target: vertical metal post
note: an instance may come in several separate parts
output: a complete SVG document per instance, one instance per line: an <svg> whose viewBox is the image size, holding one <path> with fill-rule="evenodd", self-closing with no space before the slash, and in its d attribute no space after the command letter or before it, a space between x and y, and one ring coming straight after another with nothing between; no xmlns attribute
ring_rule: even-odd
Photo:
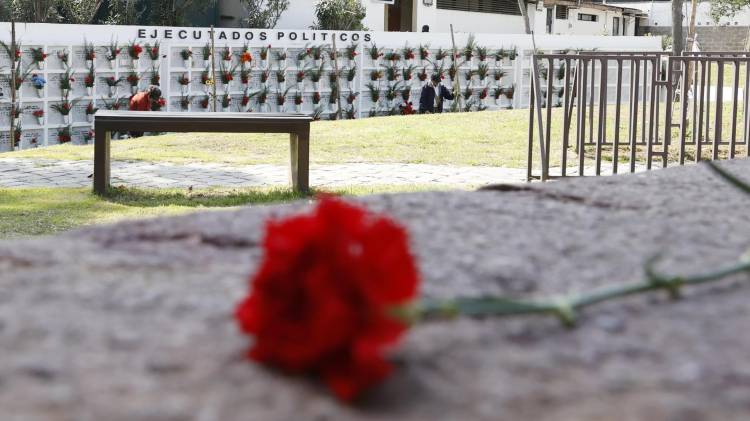
<svg viewBox="0 0 750 421"><path fill-rule="evenodd" d="M552 99L553 77L552 77L554 65L554 58L548 58L547 65L547 93L545 101L546 101L546 130L545 135L546 157L546 161L550 163L551 136L552 116Z"/></svg>
<svg viewBox="0 0 750 421"><path fill-rule="evenodd" d="M733 62L734 66L733 95L732 110L731 138L730 141L730 157L731 159L735 158L736 150L737 123L738 101L740 87L739 86L739 82L740 64L738 59Z"/></svg>
<svg viewBox="0 0 750 421"><path fill-rule="evenodd" d="M336 34L334 33L332 38L333 58L333 65L336 76L335 84L337 97L336 99L338 107L337 115L337 119L340 120L342 119L342 108L341 97L340 80L340 76L338 64L338 52L336 42Z"/></svg>
<svg viewBox="0 0 750 421"><path fill-rule="evenodd" d="M641 100L643 103L641 121L642 119L641 128L641 143L646 145L647 112L648 90L647 91L648 79L648 67L649 61L645 59L642 60L643 66L643 83ZM650 161L650 156L648 158Z"/></svg>
<svg viewBox="0 0 750 421"><path fill-rule="evenodd" d="M711 101L711 97L710 93L712 84L711 85L712 77L712 63L709 58L709 60L707 63L707 78L705 87L706 91L706 95L705 99L706 103L705 110L705 138L706 142L710 142L710 127Z"/></svg>
<svg viewBox="0 0 750 421"><path fill-rule="evenodd" d="M214 27L212 24L210 28L211 50L211 54L212 92L213 99L212 102L212 111L215 112L217 111L217 99L216 84L215 59L215 34Z"/></svg>
<svg viewBox="0 0 750 421"><path fill-rule="evenodd" d="M613 152L613 174L617 174L618 169L619 151L620 129L621 110L622 92L622 58L617 58L617 71L616 94L615 115L614 139Z"/></svg>
<svg viewBox="0 0 750 421"><path fill-rule="evenodd" d="M658 102L658 98L656 88L656 82L658 77L660 62L658 58L651 62L651 77L648 77L648 73L646 72L646 68L648 61L644 61L644 89L646 89L650 79L650 89L646 91L649 100L648 121L647 154L647 168L649 171L652 167L653 148L654 142L658 140L654 123L656 118L655 114L655 103ZM644 101L644 113L646 109L646 104ZM646 120L644 118L644 129Z"/></svg>
<svg viewBox="0 0 750 421"><path fill-rule="evenodd" d="M586 83L588 79L588 59L583 58L579 66L583 68L578 70L580 74L580 91L578 109L579 113L578 118L578 155L579 161L578 165L579 169L579 176L583 176L585 168L584 168L586 128L586 105L587 87Z"/></svg>
<svg viewBox="0 0 750 421"><path fill-rule="evenodd" d="M743 141L745 148L746 157L750 157L750 62L746 59L744 60L745 68L745 79L743 95L743 113L744 117L743 134Z"/></svg>
<svg viewBox="0 0 750 421"><path fill-rule="evenodd" d="M589 109L589 143L593 144L595 142L594 135L594 108L596 96L595 84L596 80L596 60L592 58L591 63L591 73L590 86Z"/></svg>
<svg viewBox="0 0 750 421"><path fill-rule="evenodd" d="M635 67L631 64L631 72L634 72L634 80L631 86L631 129L630 136L631 134L630 143L630 172L635 173L636 157L636 148L638 132L638 110L639 94L638 90L640 83L640 60L636 58L633 62Z"/></svg>
<svg viewBox="0 0 750 421"><path fill-rule="evenodd" d="M697 126L695 141L696 141L696 146L695 161L698 162L701 160L701 155L704 118L703 120L704 101L706 94L706 68L707 62L701 59L700 64L701 69L700 84L700 98L698 106L697 117L693 124Z"/></svg>
<svg viewBox="0 0 750 421"><path fill-rule="evenodd" d="M599 128L597 136L596 155L596 175L601 175L601 163L602 149L603 145L606 141L606 122L607 118L606 114L607 94L607 84L608 74L607 76L608 59L604 58L601 59L599 95L599 120L598 122Z"/></svg>
<svg viewBox="0 0 750 421"><path fill-rule="evenodd" d="M15 125L14 110L16 106L16 62L15 57L17 48L16 39L15 22L12 18L11 23L11 46L9 51L11 64L10 89L11 87L11 108L10 131L10 141L11 149L12 151L15 140Z"/></svg>
<svg viewBox="0 0 750 421"><path fill-rule="evenodd" d="M689 103L688 98L688 86L690 86L692 77L689 73L692 66L693 68L692 61L681 61L681 66L683 75L682 80L682 85L680 98L681 102L680 134L679 157L679 164L683 166L685 159L685 144L687 132L687 120ZM671 124L671 120L667 122ZM667 125L668 129L671 126Z"/></svg>
<svg viewBox="0 0 750 421"><path fill-rule="evenodd" d="M718 69L717 76L716 101L715 100L716 108L714 122L714 134L712 155L712 159L715 160L719 158L719 147L721 142L722 134L723 106L723 88L724 66L724 61L718 57L717 62Z"/></svg>
<svg viewBox="0 0 750 421"><path fill-rule="evenodd" d="M527 181L532 181L533 177L533 154L534 132L534 118L535 108L534 91L532 88L530 92L529 117L528 137L527 160ZM532 83L533 85L533 78Z"/></svg>
<svg viewBox="0 0 750 421"><path fill-rule="evenodd" d="M654 139L654 143L658 144L660 135L659 131L661 114L660 109L662 94L662 86L660 82L665 82L664 85L668 84L672 84L672 75L665 75L665 80L662 81L658 72L655 72L655 77L652 83L652 117L654 121L652 127L652 135ZM661 154L662 158L662 167L667 167L667 161L668 149L671 139L671 130L670 132L670 137L665 137L663 141ZM667 107L671 112L673 94L669 93L667 102L665 105L665 115L667 111ZM655 61L659 66L660 70L663 63L668 65L668 62L662 61L659 56ZM670 71L667 66L667 71Z"/></svg>
<svg viewBox="0 0 750 421"><path fill-rule="evenodd" d="M452 58L451 62L454 69L454 77L452 81L454 94L454 100L458 101L458 112L463 112L462 96L460 90L459 78L458 71L457 61L458 55L456 46L454 33L452 24L450 24L451 37L452 45Z"/></svg>
<svg viewBox="0 0 750 421"><path fill-rule="evenodd" d="M566 57L564 63L565 69L564 84L563 88L564 92L563 121L563 141L562 150L561 175L565 178L567 167L567 150L569 145L570 127L570 117L568 113L568 108L572 107L570 103L571 95L569 91L571 70L570 65L571 61Z"/></svg>

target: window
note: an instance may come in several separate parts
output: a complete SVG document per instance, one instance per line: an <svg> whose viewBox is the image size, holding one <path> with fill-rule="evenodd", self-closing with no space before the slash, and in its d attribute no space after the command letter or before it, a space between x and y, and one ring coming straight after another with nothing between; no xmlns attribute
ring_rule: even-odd
<svg viewBox="0 0 750 421"><path fill-rule="evenodd" d="M549 8L546 8L546 31L547 35L552 33L553 19L553 9L552 7L548 7Z"/></svg>
<svg viewBox="0 0 750 421"><path fill-rule="evenodd" d="M616 36L619 35L620 35L620 18L618 17L614 17L613 20L612 35Z"/></svg>
<svg viewBox="0 0 750 421"><path fill-rule="evenodd" d="M580 21L593 22L597 22L598 20L598 16L596 15L591 14L579 13L578 16L578 20Z"/></svg>
<svg viewBox="0 0 750 421"><path fill-rule="evenodd" d="M473 12L502 14L515 15L521 15L517 0L438 0L436 5L438 9Z"/></svg>
<svg viewBox="0 0 750 421"><path fill-rule="evenodd" d="M568 6L557 5L556 8L556 19L561 20L567 20L569 17L569 11Z"/></svg>

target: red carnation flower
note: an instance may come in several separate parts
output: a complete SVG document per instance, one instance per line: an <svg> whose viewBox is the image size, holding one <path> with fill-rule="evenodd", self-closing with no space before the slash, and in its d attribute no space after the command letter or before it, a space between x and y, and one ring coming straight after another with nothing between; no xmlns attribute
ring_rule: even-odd
<svg viewBox="0 0 750 421"><path fill-rule="evenodd" d="M393 369L382 355L385 349L395 344L408 326L392 317L392 309L406 305L414 298L418 285L417 269L409 250L406 231L388 218L367 213L364 209L330 198L323 198L313 213L267 223L264 243L265 255L258 272L251 279L251 293L238 305L235 315L242 331L255 337L254 344L248 355L252 359L292 373L312 373L320 376L340 399L351 400L368 388L384 380Z"/></svg>

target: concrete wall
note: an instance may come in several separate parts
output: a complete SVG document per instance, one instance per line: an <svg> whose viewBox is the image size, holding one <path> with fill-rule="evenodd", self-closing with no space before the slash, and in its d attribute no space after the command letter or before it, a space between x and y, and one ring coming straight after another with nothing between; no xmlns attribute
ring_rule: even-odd
<svg viewBox="0 0 750 421"><path fill-rule="evenodd" d="M746 47L750 26L724 27L715 26L711 27L696 27L698 46L699 51L746 51ZM642 33L658 36L671 36L671 27L655 27L642 27ZM687 27L683 27L683 32L687 35Z"/></svg>
<svg viewBox="0 0 750 421"><path fill-rule="evenodd" d="M363 3L366 7L366 16L363 23L371 31L385 31L385 5L381 3L370 0L363 0ZM303 2L310 3L310 0L302 0Z"/></svg>

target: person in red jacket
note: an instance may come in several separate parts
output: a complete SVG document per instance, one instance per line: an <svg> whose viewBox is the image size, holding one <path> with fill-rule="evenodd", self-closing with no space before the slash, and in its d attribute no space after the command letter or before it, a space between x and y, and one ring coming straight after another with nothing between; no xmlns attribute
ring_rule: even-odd
<svg viewBox="0 0 750 421"><path fill-rule="evenodd" d="M151 85L146 91L140 92L131 97L129 105L129 110L134 111L152 111L155 107L161 97L161 90L156 86Z"/></svg>
<svg viewBox="0 0 750 421"><path fill-rule="evenodd" d="M158 86L151 85L146 91L140 92L132 96L129 103L129 111L152 111L158 109L159 105L159 101L161 98L161 91ZM130 131L129 133L131 137L139 137L143 136L143 132Z"/></svg>

